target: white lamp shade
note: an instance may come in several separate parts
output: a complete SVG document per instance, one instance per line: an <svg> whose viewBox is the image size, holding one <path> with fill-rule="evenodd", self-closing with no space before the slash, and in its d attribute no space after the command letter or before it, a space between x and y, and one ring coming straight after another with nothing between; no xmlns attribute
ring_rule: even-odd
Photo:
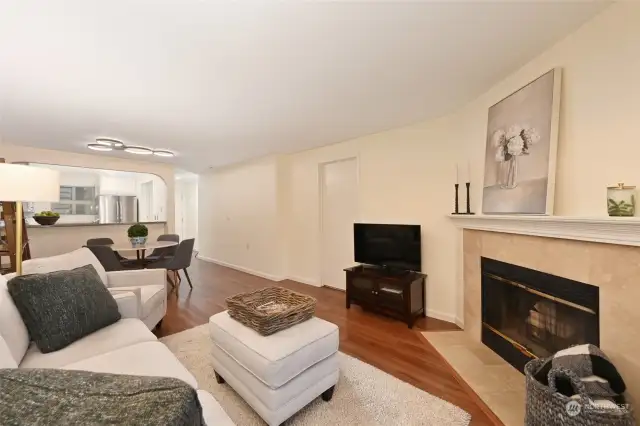
<svg viewBox="0 0 640 426"><path fill-rule="evenodd" d="M0 201L42 202L55 202L59 201L60 188L59 183L59 172L54 170L38 167L23 165L0 163Z"/></svg>

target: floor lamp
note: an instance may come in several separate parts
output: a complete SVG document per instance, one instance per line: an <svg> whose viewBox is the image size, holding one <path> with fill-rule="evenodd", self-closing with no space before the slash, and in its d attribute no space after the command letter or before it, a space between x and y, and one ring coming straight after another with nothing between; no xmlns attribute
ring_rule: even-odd
<svg viewBox="0 0 640 426"><path fill-rule="evenodd" d="M54 170L41 167L23 165L0 163L0 201L11 202L16 202L16 213L15 217L16 227L16 251L15 255L16 261L16 275L22 275L23 233L23 213L22 202L58 202L60 190L59 183L59 172Z"/></svg>

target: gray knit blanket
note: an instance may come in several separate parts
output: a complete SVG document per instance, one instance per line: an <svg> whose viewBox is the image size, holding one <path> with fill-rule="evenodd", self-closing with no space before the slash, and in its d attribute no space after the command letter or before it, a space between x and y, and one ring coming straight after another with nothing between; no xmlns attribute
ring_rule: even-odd
<svg viewBox="0 0 640 426"><path fill-rule="evenodd" d="M102 425L197 426L204 425L201 408L196 391L184 382L173 378L147 377L49 369L0 369L0 425L6 426L21 425L64 425L75 426Z"/></svg>
<svg viewBox="0 0 640 426"><path fill-rule="evenodd" d="M556 390L568 397L577 397L581 388L588 398L597 404L614 408L625 402L623 394L627 388L624 381L614 365L599 347L591 344L582 344L558 352L547 360L534 375L539 382L548 385L548 375L550 371L562 369L572 372L578 379L580 384L576 386L569 378L556 378Z"/></svg>

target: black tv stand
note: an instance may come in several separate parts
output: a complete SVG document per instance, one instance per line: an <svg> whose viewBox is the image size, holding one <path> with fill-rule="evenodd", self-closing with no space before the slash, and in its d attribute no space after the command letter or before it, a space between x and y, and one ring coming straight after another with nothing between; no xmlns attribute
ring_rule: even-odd
<svg viewBox="0 0 640 426"><path fill-rule="evenodd" d="M426 315L425 283L426 275L421 273L393 268L388 268L365 265L361 265L346 269L346 306L348 310L353 302L364 309L374 311L397 318L407 323L408 327L412 328L416 318Z"/></svg>
<svg viewBox="0 0 640 426"><path fill-rule="evenodd" d="M391 276L397 277L409 274L412 272L406 269L395 267L393 266L383 265L377 268L381 269L381 273Z"/></svg>

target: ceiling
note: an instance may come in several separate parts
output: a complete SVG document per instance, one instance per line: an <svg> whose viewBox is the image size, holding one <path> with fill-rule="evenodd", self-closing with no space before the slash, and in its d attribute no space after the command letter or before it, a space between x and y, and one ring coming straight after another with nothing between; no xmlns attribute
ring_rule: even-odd
<svg viewBox="0 0 640 426"><path fill-rule="evenodd" d="M0 0L0 138L9 143L86 153L85 144L100 136L118 138L127 144L174 150L179 155L173 159L159 159L196 172L261 156L313 148L440 116L463 105L607 6L603 1L552 1L348 2L287 2L207 0Z"/></svg>

